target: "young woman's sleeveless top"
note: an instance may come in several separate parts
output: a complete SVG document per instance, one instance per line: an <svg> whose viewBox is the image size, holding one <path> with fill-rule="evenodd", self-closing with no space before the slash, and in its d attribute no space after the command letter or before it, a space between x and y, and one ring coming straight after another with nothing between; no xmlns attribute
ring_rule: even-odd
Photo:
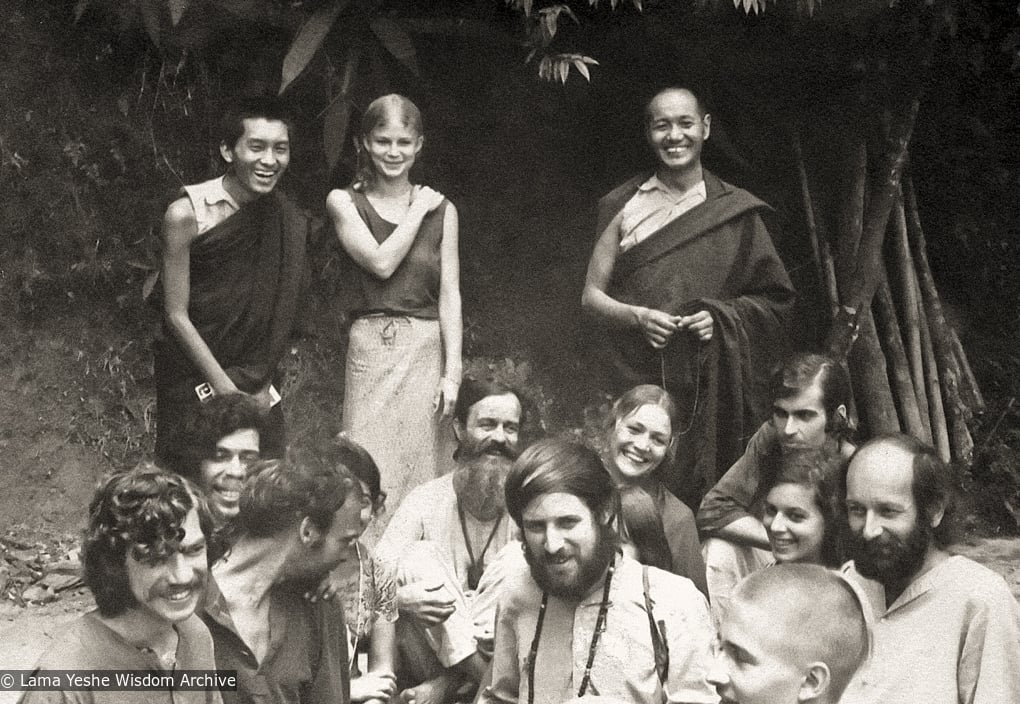
<svg viewBox="0 0 1020 704"><path fill-rule="evenodd" d="M359 294L349 307L353 318L377 313L437 320L440 285L440 253L446 207L449 201L444 201L440 206L426 215L408 253L389 279L379 279L360 267L356 267L357 289ZM348 192L358 212L378 243L383 243L393 232L397 225L382 218L364 194L349 187Z"/></svg>

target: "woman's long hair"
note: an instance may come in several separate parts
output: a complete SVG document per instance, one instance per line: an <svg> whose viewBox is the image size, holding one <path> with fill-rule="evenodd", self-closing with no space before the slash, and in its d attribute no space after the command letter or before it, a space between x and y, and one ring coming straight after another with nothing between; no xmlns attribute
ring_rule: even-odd
<svg viewBox="0 0 1020 704"><path fill-rule="evenodd" d="M374 130L391 122L395 122L416 132L420 136L424 135L422 115L417 106L409 99L399 94L388 94L373 100L366 109L362 117L359 135L356 141L357 161L357 169L353 184L354 189L361 192L367 191L374 185L376 177L375 170L364 144Z"/></svg>
<svg viewBox="0 0 1020 704"><path fill-rule="evenodd" d="M672 557L662 523L662 517L654 497L642 488L635 486L623 486L618 488L620 500L621 538L630 543L637 549L639 562L668 571L672 571Z"/></svg>

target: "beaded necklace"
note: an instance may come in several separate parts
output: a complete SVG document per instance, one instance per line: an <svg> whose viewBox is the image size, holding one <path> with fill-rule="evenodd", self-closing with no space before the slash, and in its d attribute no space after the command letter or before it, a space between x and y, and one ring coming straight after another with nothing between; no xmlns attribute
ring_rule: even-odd
<svg viewBox="0 0 1020 704"><path fill-rule="evenodd" d="M591 681L591 671L601 634L604 630L609 606L609 599L610 587L615 568L615 554L610 560L604 584L602 599L590 645L588 658L580 687L577 694L578 698L583 697L587 691ZM534 680L537 656L548 599L548 594L544 591L537 620L535 633L531 646L527 662L528 696L528 704L534 704Z"/></svg>

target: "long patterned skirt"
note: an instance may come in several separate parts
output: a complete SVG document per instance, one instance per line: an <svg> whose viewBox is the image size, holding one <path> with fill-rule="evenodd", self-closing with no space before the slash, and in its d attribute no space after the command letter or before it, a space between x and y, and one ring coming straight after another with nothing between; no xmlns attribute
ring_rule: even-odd
<svg viewBox="0 0 1020 704"><path fill-rule="evenodd" d="M435 320L380 315L360 317L352 324L346 362L342 427L353 440L361 444L372 456L380 470L382 488L387 494L387 510L374 521L373 532L379 532L405 495L413 488L448 471L452 466L452 431L447 423L440 423L440 413L433 411L433 400L442 375L443 353L439 323Z"/></svg>

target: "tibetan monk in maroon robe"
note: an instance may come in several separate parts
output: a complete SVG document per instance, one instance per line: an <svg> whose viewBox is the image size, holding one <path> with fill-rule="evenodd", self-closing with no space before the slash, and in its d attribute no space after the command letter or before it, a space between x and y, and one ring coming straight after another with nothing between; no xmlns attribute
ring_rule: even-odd
<svg viewBox="0 0 1020 704"><path fill-rule="evenodd" d="M224 177L184 188L184 194L169 206L163 224L163 327L156 337L154 366L157 395L157 457L173 466L181 428L207 395L249 394L267 416L260 448L264 457L280 456L284 448L285 436L279 391L281 387L279 364L289 346L306 280L306 244L308 225L306 216L274 188L290 161L289 121L254 103L225 118L221 153L229 168Z"/></svg>
<svg viewBox="0 0 1020 704"><path fill-rule="evenodd" d="M676 398L682 414L675 468L662 477L667 487L690 506L697 507L702 496L741 454L747 440L769 414L767 382L770 369L784 348L787 320L795 298L792 286L763 219L771 209L749 193L724 182L700 166L700 149L709 132L710 117L687 89L666 89L653 98L648 107L647 138L661 165L655 172L635 176L599 201L598 241L590 264L582 303L599 323L600 356L608 390L616 394L641 382L663 385Z"/></svg>

